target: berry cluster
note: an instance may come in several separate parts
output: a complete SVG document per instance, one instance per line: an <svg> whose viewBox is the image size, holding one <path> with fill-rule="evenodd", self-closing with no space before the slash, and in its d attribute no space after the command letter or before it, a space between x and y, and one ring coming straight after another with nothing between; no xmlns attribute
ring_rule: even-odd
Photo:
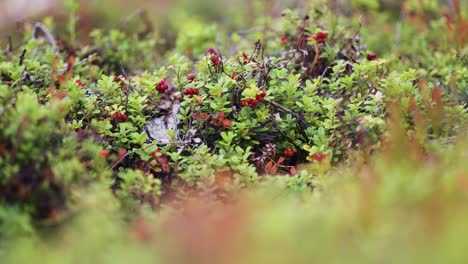
<svg viewBox="0 0 468 264"><path fill-rule="evenodd" d="M206 52L206 54L210 56L210 59L214 66L218 66L221 65L222 61L219 52L214 49L215 48L208 48Z"/></svg>
<svg viewBox="0 0 468 264"><path fill-rule="evenodd" d="M184 94L189 96L191 99L194 95L198 95L199 94L199 90L195 88L189 88L185 90Z"/></svg>
<svg viewBox="0 0 468 264"><path fill-rule="evenodd" d="M85 87L85 84L79 79L74 82L80 87Z"/></svg>
<svg viewBox="0 0 468 264"><path fill-rule="evenodd" d="M156 86L156 90L160 92L160 93L164 93L169 87L168 82L165 80L161 80Z"/></svg>
<svg viewBox="0 0 468 264"><path fill-rule="evenodd" d="M295 155L295 151L291 149L287 148L289 149L285 149L283 153L285 155L283 156L289 157L293 157Z"/></svg>
<svg viewBox="0 0 468 264"><path fill-rule="evenodd" d="M255 95L255 99L249 98L246 99L241 101L241 105L243 106L247 106L251 108L253 108L257 105L265 100L266 93L261 87L261 93Z"/></svg>
<svg viewBox="0 0 468 264"><path fill-rule="evenodd" d="M128 118L127 115L120 112L115 112L117 113L114 113L111 117L114 119L118 120L122 122L126 122Z"/></svg>
<svg viewBox="0 0 468 264"><path fill-rule="evenodd" d="M314 36L314 40L318 43L324 43L328 37L328 33L323 32L319 32Z"/></svg>
<svg viewBox="0 0 468 264"><path fill-rule="evenodd" d="M312 160L318 161L321 162L325 157L325 155L321 153L313 153L311 156Z"/></svg>

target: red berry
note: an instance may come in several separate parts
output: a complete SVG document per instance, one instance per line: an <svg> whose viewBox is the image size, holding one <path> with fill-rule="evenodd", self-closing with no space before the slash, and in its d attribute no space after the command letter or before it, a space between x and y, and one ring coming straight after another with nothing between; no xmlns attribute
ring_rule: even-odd
<svg viewBox="0 0 468 264"><path fill-rule="evenodd" d="M235 80L238 79L238 75L234 73L232 73L231 76L231 78Z"/></svg>
<svg viewBox="0 0 468 264"><path fill-rule="evenodd" d="M194 93L193 92L193 88L189 88L185 90L184 94L187 95Z"/></svg>
<svg viewBox="0 0 468 264"><path fill-rule="evenodd" d="M319 32L314 36L314 40L318 43L324 43L326 40L328 36L328 33L323 32Z"/></svg>
<svg viewBox="0 0 468 264"><path fill-rule="evenodd" d="M288 36L281 36L280 41L281 44L283 45L287 44L290 40Z"/></svg>
<svg viewBox="0 0 468 264"><path fill-rule="evenodd" d="M239 58L239 62L243 64L247 64L248 63L250 59L248 55L246 53L242 53L244 54L240 57Z"/></svg>
<svg viewBox="0 0 468 264"><path fill-rule="evenodd" d="M213 64L213 65L217 66L221 64L222 62L220 57L218 56L220 55L214 54L211 57L211 61Z"/></svg>
<svg viewBox="0 0 468 264"><path fill-rule="evenodd" d="M126 115L122 113L121 112L119 118L122 122L126 122L128 118L127 115Z"/></svg>
<svg viewBox="0 0 468 264"><path fill-rule="evenodd" d="M218 51L217 51L213 48L208 48L205 53L208 55L219 55Z"/></svg>
<svg viewBox="0 0 468 264"><path fill-rule="evenodd" d="M99 154L100 157L105 158L109 155L110 151L111 150L105 149L104 149L100 151Z"/></svg>
<svg viewBox="0 0 468 264"><path fill-rule="evenodd" d="M187 77L188 82L193 82L195 79L195 75L193 74L189 74Z"/></svg>
<svg viewBox="0 0 468 264"><path fill-rule="evenodd" d="M116 119L122 122L126 122L128 118L127 115L124 114L120 112L116 112L118 113L114 113L112 116L112 118Z"/></svg>
<svg viewBox="0 0 468 264"><path fill-rule="evenodd" d="M190 99L191 98L195 95L198 95L199 94L199 90L195 88L188 88L184 93L185 95L189 95Z"/></svg>
<svg viewBox="0 0 468 264"><path fill-rule="evenodd" d="M295 155L295 152L291 149L286 149L287 150L284 150L283 154L285 155L283 156L291 157Z"/></svg>
<svg viewBox="0 0 468 264"><path fill-rule="evenodd" d="M77 82L75 83L79 85L78 86L82 87L86 86L85 85L82 81L78 79L79 80L74 81Z"/></svg>
<svg viewBox="0 0 468 264"><path fill-rule="evenodd" d="M122 79L120 76L115 76L113 80L114 82L119 83L123 80Z"/></svg>
<svg viewBox="0 0 468 264"><path fill-rule="evenodd" d="M367 53L367 58L369 61L373 61L377 59L378 55L375 53L369 53L368 55Z"/></svg>
<svg viewBox="0 0 468 264"><path fill-rule="evenodd" d="M169 87L169 86L166 80L162 80L157 84L156 89L157 90L161 93L164 93Z"/></svg>
<svg viewBox="0 0 468 264"><path fill-rule="evenodd" d="M260 102L256 99L255 98L252 102L252 105L255 106Z"/></svg>
<svg viewBox="0 0 468 264"><path fill-rule="evenodd" d="M248 104L247 100L242 100L241 102L241 106L243 106L243 107L248 105Z"/></svg>
<svg viewBox="0 0 468 264"><path fill-rule="evenodd" d="M311 156L312 159L320 162L321 161L325 158L325 155L321 153L313 153Z"/></svg>

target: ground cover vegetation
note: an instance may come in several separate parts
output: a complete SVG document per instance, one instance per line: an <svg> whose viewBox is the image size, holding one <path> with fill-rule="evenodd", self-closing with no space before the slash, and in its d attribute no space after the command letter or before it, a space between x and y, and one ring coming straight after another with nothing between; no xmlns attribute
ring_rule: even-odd
<svg viewBox="0 0 468 264"><path fill-rule="evenodd" d="M336 1L311 1L300 7L274 12L269 1L252 1L249 20L241 11L224 14L232 17L229 23L210 23L208 18L191 16L177 9L161 29L153 24L150 11L137 10L112 28L81 29L79 3L66 0L66 16L19 24L14 34L4 40L0 66L0 256L9 264L43 260L47 263L127 263L134 260L144 263L273 263L297 262L368 263L461 263L467 258L463 241L468 232L466 221L468 192L467 135L467 14L460 1L388 1L358 0L338 5Z"/></svg>

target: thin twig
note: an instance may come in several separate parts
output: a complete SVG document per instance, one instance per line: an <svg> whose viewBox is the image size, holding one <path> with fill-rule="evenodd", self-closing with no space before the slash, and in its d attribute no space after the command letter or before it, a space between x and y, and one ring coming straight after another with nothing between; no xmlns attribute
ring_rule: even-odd
<svg viewBox="0 0 468 264"><path fill-rule="evenodd" d="M25 60L25 55L27 51L25 48L20 56L19 66L22 66L23 64L24 58Z"/></svg>
<svg viewBox="0 0 468 264"><path fill-rule="evenodd" d="M32 30L32 35L35 39L39 38L39 32L37 31L41 31L46 40L47 40L54 50L55 49L57 45L55 39L47 27L43 24L38 22L37 24L36 22Z"/></svg>
<svg viewBox="0 0 468 264"><path fill-rule="evenodd" d="M257 40L255 44L255 48L248 62L250 63L252 60L258 56L258 52L260 49L262 45L261 46L261 41L259 40Z"/></svg>
<svg viewBox="0 0 468 264"><path fill-rule="evenodd" d="M266 102L273 106L278 108L285 112L290 114L296 118L297 122L297 127L299 131L306 140L307 138L307 136L305 132L305 128L308 128L309 126L305 121L302 115L299 114L280 104L276 102L270 100L266 100Z"/></svg>
<svg viewBox="0 0 468 264"><path fill-rule="evenodd" d="M12 52L13 48L12 39L11 35L9 36L8 37L8 43L6 51L6 53L8 53Z"/></svg>
<svg viewBox="0 0 468 264"><path fill-rule="evenodd" d="M126 159L126 157L127 157L135 152L131 151L129 152L128 152L124 155L116 162L113 164L111 168L112 170L116 168L117 164L118 165Z"/></svg>
<svg viewBox="0 0 468 264"><path fill-rule="evenodd" d="M299 117L299 115L293 111L286 107L274 101L270 100L266 100L266 102L267 102L271 105L280 109L285 112L290 114L296 117Z"/></svg>

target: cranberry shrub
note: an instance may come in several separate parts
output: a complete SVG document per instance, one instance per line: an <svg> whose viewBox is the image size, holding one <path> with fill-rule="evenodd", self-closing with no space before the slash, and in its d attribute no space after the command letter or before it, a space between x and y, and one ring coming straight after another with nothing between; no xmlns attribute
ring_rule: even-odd
<svg viewBox="0 0 468 264"><path fill-rule="evenodd" d="M2 85L0 89L1 100L0 143L0 179L1 202L13 205L17 205L37 219L54 218L68 207L68 203L75 198L72 194L74 188L79 188L96 181L100 178L107 178L109 174L104 161L98 157L99 147L85 135L77 135L68 129L64 119L67 107L66 103L54 99L46 105L39 104L36 94L29 92L15 94L10 91L7 86Z"/></svg>
<svg viewBox="0 0 468 264"><path fill-rule="evenodd" d="M254 24L261 25L268 21L272 27L250 33L221 34L216 40L216 28L194 20L192 29L180 26L177 39L169 50L165 50L162 40L143 19L146 28L141 32L118 30L94 30L90 43L79 43L72 22L67 35L51 38L52 23L24 25L21 46L8 48L1 56L0 65L2 99L2 138L0 144L2 170L0 187L2 203L19 204L30 209L34 217L50 217L65 207L65 201L70 198L69 187L92 181L103 180L127 209L136 209L143 204L155 209L165 201L203 190L222 200L232 190L253 186L273 175L288 176L292 186L313 190L317 185L314 176L323 174L331 167L346 161L356 150L370 155L380 148L381 139L387 130L386 119L391 105L401 109L407 132L413 134L421 116L425 120L423 132L417 135L419 141L450 139L466 124L466 106L462 103L466 96L466 37L454 33L466 24L459 13L452 14L459 21L457 25L447 22L443 16L434 17L430 26L450 33L454 41L439 46L438 33L429 30L417 36L423 40L409 47L400 45L400 54L395 55L365 47L361 39L375 40L351 18L341 17L335 21L326 6L313 7L308 15L300 16L295 11L285 11L281 17L261 17ZM146 126L155 117L177 125L168 131L169 143L152 137ZM402 27L401 35L406 36L416 32L421 26L408 19ZM107 172L93 165L103 160L107 162ZM308 172L301 172L298 165L310 164Z"/></svg>

